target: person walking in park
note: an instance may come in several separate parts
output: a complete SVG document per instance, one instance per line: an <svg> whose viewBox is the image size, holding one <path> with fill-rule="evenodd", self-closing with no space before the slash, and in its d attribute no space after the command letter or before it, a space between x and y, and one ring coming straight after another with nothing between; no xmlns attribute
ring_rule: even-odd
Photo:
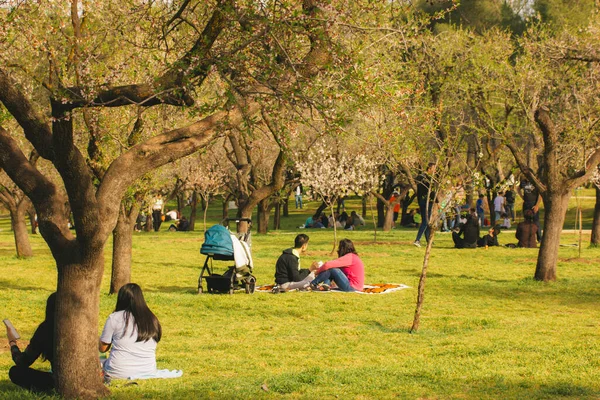
<svg viewBox="0 0 600 400"><path fill-rule="evenodd" d="M485 217L484 200L485 196L482 194L480 194L478 199L476 202L476 215L477 215L480 227L484 227L485 225Z"/></svg>
<svg viewBox="0 0 600 400"><path fill-rule="evenodd" d="M47 393L52 391L55 387L52 372L47 372L33 369L29 367L40 357L50 362L51 370L53 370L54 354L54 327L55 315L56 293L52 293L46 301L45 320L39 325L29 343L23 352L19 349L16 339L9 337L9 344L11 353L15 366L11 367L9 371L9 378L14 384L36 393Z"/></svg>
<svg viewBox="0 0 600 400"><path fill-rule="evenodd" d="M160 193L159 193L154 200L152 207L152 211L153 227L155 232L159 231L162 221L162 215L164 208L164 202Z"/></svg>
<svg viewBox="0 0 600 400"><path fill-rule="evenodd" d="M294 241L294 247L284 250L276 262L275 280L276 288L275 292L283 292L298 289L307 288L315 277L314 271L318 268L313 265L308 269L301 269L300 264L300 258L302 254L306 252L308 246L309 238L307 234L298 234Z"/></svg>
<svg viewBox="0 0 600 400"><path fill-rule="evenodd" d="M499 191L494 199L494 207L495 217L494 221L495 223L499 223L502 215L505 211L505 199L503 196L503 192Z"/></svg>
<svg viewBox="0 0 600 400"><path fill-rule="evenodd" d="M523 211L524 215L527 210L531 210L533 214L533 221L537 227L536 237L538 242L540 242L542 234L541 229L539 218L539 207L542 199L536 187L525 177L523 177L519 186L519 194L523 200Z"/></svg>
<svg viewBox="0 0 600 400"><path fill-rule="evenodd" d="M417 233L416 240L412 243L417 247L421 247L420 239L424 233L425 235L426 241L429 242L430 234L429 221L433 204L436 198L436 194L434 190L432 190L432 183L433 175L435 172L436 167L435 163L429 163L426 172L423 173L417 176L415 180L417 185L417 196L421 217L421 224Z"/></svg>
<svg viewBox="0 0 600 400"><path fill-rule="evenodd" d="M302 189L303 189L301 184L299 184L295 189L295 208L297 209L301 209L303 208L302 195Z"/></svg>

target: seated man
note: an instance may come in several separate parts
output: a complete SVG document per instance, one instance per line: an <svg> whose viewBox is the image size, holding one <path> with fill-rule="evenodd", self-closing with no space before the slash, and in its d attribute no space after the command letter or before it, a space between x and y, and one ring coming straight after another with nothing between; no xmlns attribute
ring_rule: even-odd
<svg viewBox="0 0 600 400"><path fill-rule="evenodd" d="M300 257L301 253L305 252L308 246L309 237L304 234L300 234L295 237L294 248L285 249L282 254L278 259L276 263L275 282L279 291L287 291L297 289L306 288L315 277L314 272L318 267L313 266L309 269L300 269Z"/></svg>
<svg viewBox="0 0 600 400"><path fill-rule="evenodd" d="M516 233L515 235L518 240L518 247L531 248L537 248L537 237L538 227L534 220L534 214L533 210L525 210L524 215L525 220L517 225Z"/></svg>
<svg viewBox="0 0 600 400"><path fill-rule="evenodd" d="M467 219L465 223L461 225L460 229L457 233L456 231L452 232L452 237L455 244L455 248L476 248L479 237L479 222L476 216L474 208L471 212L467 217Z"/></svg>
<svg viewBox="0 0 600 400"><path fill-rule="evenodd" d="M171 224L168 230L171 232L180 231L188 231L190 226L190 225L185 216L182 216L180 220L177 223L177 225L173 224Z"/></svg>
<svg viewBox="0 0 600 400"><path fill-rule="evenodd" d="M408 227L414 227L418 226L415 219L415 214L416 216L417 210L415 209L411 209L408 213L403 216L401 222L401 226Z"/></svg>

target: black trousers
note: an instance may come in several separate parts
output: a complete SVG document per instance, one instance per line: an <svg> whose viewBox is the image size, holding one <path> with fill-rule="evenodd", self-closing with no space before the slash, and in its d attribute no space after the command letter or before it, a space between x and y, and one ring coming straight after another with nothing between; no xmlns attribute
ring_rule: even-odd
<svg viewBox="0 0 600 400"><path fill-rule="evenodd" d="M52 374L49 372L45 372L26 367L13 366L9 371L9 379L15 384L31 391L40 393L45 392L49 392L53 390L55 386Z"/></svg>
<svg viewBox="0 0 600 400"><path fill-rule="evenodd" d="M161 210L153 210L152 214L153 222L153 227L155 232L158 232L160 228L162 221L162 215Z"/></svg>

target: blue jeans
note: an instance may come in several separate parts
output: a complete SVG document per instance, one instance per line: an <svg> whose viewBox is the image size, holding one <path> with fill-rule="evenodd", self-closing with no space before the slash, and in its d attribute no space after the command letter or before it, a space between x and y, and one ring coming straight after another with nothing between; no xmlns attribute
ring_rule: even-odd
<svg viewBox="0 0 600 400"><path fill-rule="evenodd" d="M336 268L332 268L324 271L319 274L310 284L317 285L323 283L329 284L331 281L335 282L336 286L341 290L345 292L351 292L356 290L350 285L348 278L341 269Z"/></svg>
<svg viewBox="0 0 600 400"><path fill-rule="evenodd" d="M422 201L419 201L419 207L422 220L417 234L416 241L420 241L423 234L425 234L426 241L429 242L430 230L428 224L432 209L432 203L430 200L428 210L427 207L427 201L426 199Z"/></svg>
<svg viewBox="0 0 600 400"><path fill-rule="evenodd" d="M302 195L295 195L295 203L296 209L302 209L303 207L302 199Z"/></svg>

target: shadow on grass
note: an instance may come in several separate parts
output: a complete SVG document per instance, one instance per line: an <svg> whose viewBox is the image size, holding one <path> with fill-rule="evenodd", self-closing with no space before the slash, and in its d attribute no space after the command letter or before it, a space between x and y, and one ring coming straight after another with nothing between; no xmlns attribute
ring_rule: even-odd
<svg viewBox="0 0 600 400"><path fill-rule="evenodd" d="M196 289L192 283L192 285L181 287L183 286L165 286L145 287L143 291L152 292L176 293L194 294L198 294L197 287Z"/></svg>
<svg viewBox="0 0 600 400"><path fill-rule="evenodd" d="M50 293L52 292L42 287L32 286L19 285L17 284L13 281L12 280L0 279L0 286L4 289L20 290L27 291L42 291Z"/></svg>
<svg viewBox="0 0 600 400"><path fill-rule="evenodd" d="M378 321L366 321L364 324L368 327L374 330L377 330L386 333L403 333L407 334L410 333L408 329L404 328L401 328L390 326L385 325Z"/></svg>

